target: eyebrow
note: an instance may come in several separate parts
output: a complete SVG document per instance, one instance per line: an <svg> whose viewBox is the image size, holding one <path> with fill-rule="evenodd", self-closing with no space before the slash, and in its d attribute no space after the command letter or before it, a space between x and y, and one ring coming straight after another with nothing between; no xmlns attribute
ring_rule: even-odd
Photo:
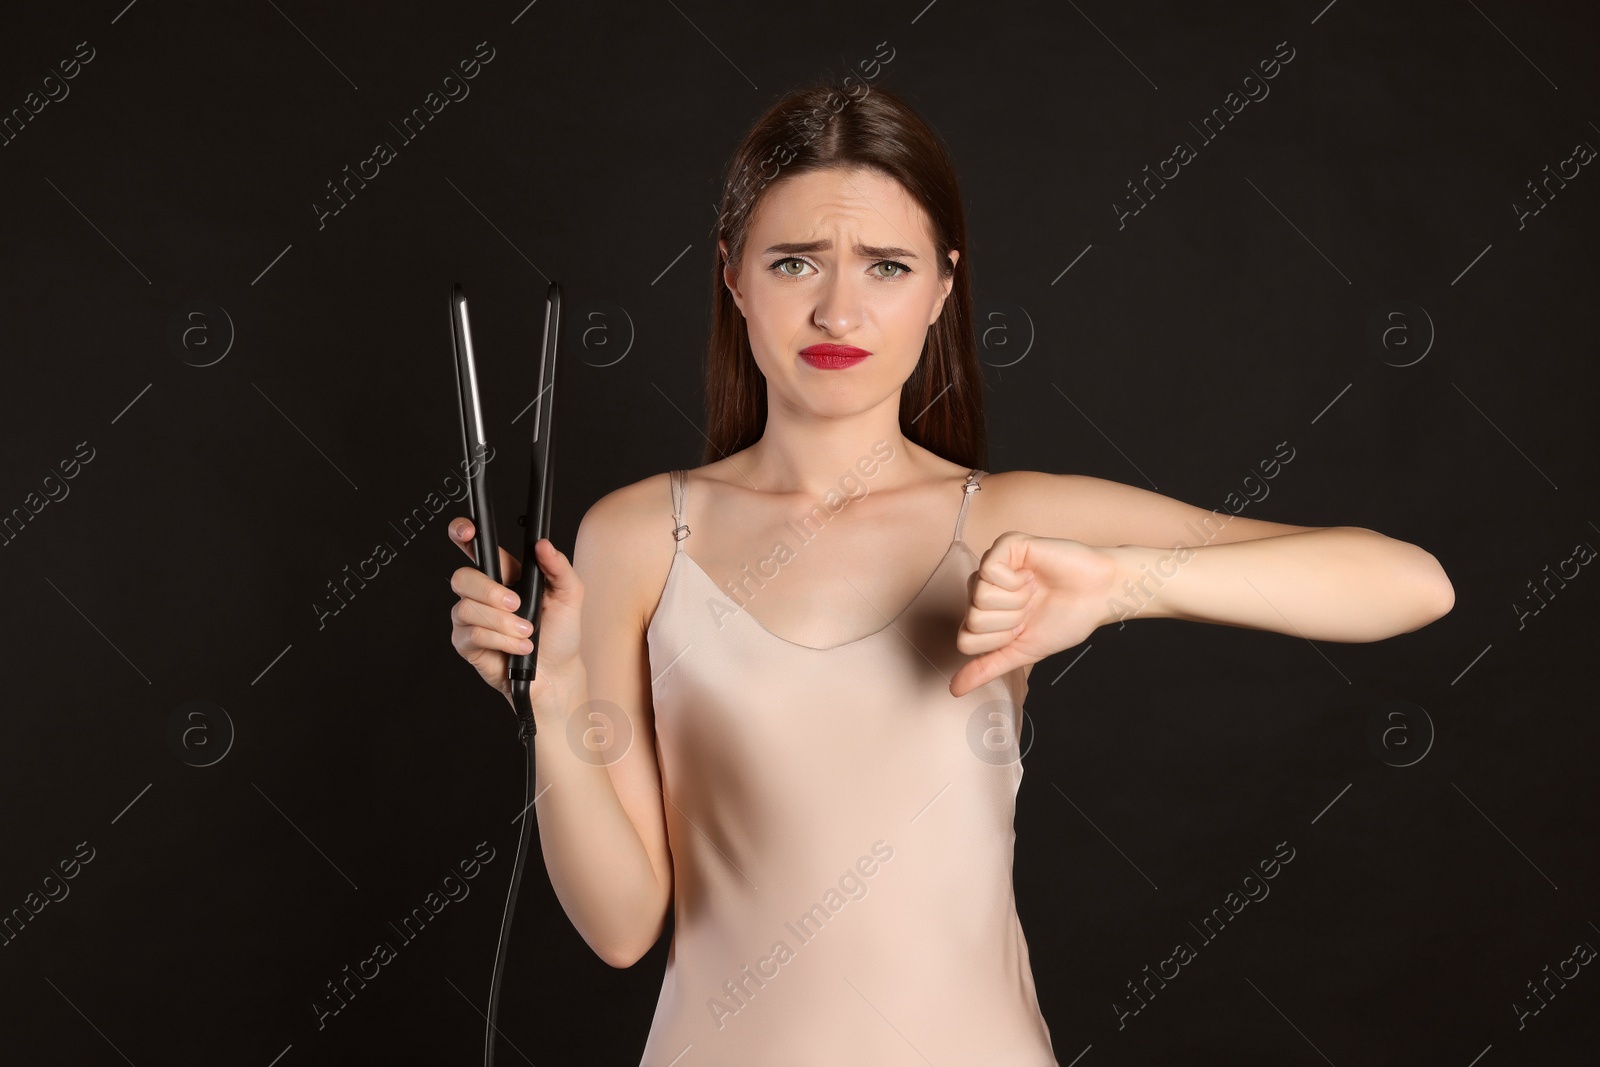
<svg viewBox="0 0 1600 1067"><path fill-rule="evenodd" d="M878 259L918 259L915 253L908 249L892 246L868 246L857 244L853 246L854 253L865 258ZM763 255L782 253L790 254L832 250L832 241L825 239L806 242L791 242L775 244L764 250Z"/></svg>

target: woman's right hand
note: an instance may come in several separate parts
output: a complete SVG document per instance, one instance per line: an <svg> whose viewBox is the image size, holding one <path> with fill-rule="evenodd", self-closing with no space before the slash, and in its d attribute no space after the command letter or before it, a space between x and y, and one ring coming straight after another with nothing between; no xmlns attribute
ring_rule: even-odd
<svg viewBox="0 0 1600 1067"><path fill-rule="evenodd" d="M507 673L509 656L533 650L526 622L516 614L517 594L510 586L494 582L474 566L462 566L452 573L450 586L460 597L451 610L452 644L458 654L475 668L484 681L510 701L511 689ZM530 685L530 699L537 706L552 677L571 672L578 664L582 586L569 560L546 538L535 543L536 560L544 574L543 604L540 610L538 652L534 679ZM475 562L474 526L469 518L458 516L448 524L450 538ZM523 571L520 561L499 547L501 571L508 583L517 584Z"/></svg>

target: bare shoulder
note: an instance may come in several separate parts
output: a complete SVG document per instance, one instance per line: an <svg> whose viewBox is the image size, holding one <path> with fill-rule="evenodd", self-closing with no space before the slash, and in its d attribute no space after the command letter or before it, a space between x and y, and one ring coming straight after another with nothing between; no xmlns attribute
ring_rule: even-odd
<svg viewBox="0 0 1600 1067"><path fill-rule="evenodd" d="M1020 470L987 474L982 484L994 491L973 518L989 545L1002 533L1012 529L1040 536L1071 539L1098 546L1224 543L1314 530L1320 527L1278 522L1238 514L1246 505L1265 500L1279 464L1271 464L1270 472L1249 480L1251 496L1229 493L1218 508L1204 507L1137 486L1095 476Z"/></svg>
<svg viewBox="0 0 1600 1067"><path fill-rule="evenodd" d="M1027 530L1026 501L1044 490L1045 485L1040 478L1074 477L1043 475L1039 472L1023 470L988 471L980 481L980 490L974 494L965 523L965 539L980 558L1002 533L1014 529Z"/></svg>
<svg viewBox="0 0 1600 1067"><path fill-rule="evenodd" d="M665 471L612 490L591 504L581 521L574 546L573 564L585 586L585 597L595 594L620 601L643 633L671 563L673 550L670 475Z"/></svg>
<svg viewBox="0 0 1600 1067"><path fill-rule="evenodd" d="M1022 528L1018 523L1025 523L1032 508L1043 503L1067 500L1080 509L1098 511L1114 503L1120 491L1129 488L1121 483L1089 475L1052 473L1033 470L990 471L982 480L982 486L992 494L986 501L988 514L1002 524L995 531L996 536L1007 529Z"/></svg>

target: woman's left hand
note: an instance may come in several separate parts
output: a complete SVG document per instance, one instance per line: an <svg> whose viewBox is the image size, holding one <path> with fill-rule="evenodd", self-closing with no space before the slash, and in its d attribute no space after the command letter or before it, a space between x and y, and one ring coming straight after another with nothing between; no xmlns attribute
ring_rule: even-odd
<svg viewBox="0 0 1600 1067"><path fill-rule="evenodd" d="M1034 536L1018 531L1007 531L985 552L969 582L968 610L956 639L958 651L974 657L958 670L950 682L951 695L960 696L1007 672L1076 645L1106 621L1106 605L1114 586L1118 566L1110 552L1075 540Z"/></svg>

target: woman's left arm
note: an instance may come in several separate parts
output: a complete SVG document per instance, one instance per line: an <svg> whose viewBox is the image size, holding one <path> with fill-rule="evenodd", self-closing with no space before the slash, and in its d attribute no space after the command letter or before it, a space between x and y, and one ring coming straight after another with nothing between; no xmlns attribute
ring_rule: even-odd
<svg viewBox="0 0 1600 1067"><path fill-rule="evenodd" d="M1130 544L1098 549L1115 562L1103 624L1133 618L1173 618L1273 631L1318 640L1367 643L1414 630L1442 617L1453 605L1453 587L1435 557L1417 546L1361 527L1337 526L1201 546L1161 548Z"/></svg>
<svg viewBox="0 0 1600 1067"><path fill-rule="evenodd" d="M997 490L990 516L1010 526L983 556L969 592L969 608L956 646L973 657L952 680L951 691L957 696L1001 674L1081 643L1098 626L1142 618L1173 618L1272 631L1311 639L1350 642L1374 641L1418 629L1451 610L1454 589L1439 562L1423 548L1364 528L1294 526L1245 517L1234 511L1199 508L1147 490L1093 477L1020 471L990 476ZM1265 482L1257 481L1259 497L1230 496L1240 510L1265 496Z"/></svg>

